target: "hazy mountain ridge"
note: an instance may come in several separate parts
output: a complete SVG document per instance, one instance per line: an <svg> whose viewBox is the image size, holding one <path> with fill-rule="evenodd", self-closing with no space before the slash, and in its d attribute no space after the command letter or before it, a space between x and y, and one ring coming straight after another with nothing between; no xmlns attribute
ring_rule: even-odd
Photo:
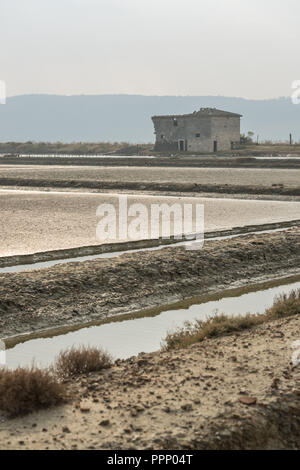
<svg viewBox="0 0 300 470"><path fill-rule="evenodd" d="M8 98L6 105L0 105L0 141L43 141L54 142L58 141L69 142L79 141L86 142L108 141L112 142L123 141L140 143L154 141L154 131L151 119L151 115L189 113L202 107L214 107L242 114L242 132L252 131L259 135L262 140L270 139L275 140L287 140L291 132L296 142L300 140L300 106L293 105L290 98L283 98L268 100L248 100L240 98L221 97L181 96L102 95L61 96L57 95L25 95Z"/></svg>

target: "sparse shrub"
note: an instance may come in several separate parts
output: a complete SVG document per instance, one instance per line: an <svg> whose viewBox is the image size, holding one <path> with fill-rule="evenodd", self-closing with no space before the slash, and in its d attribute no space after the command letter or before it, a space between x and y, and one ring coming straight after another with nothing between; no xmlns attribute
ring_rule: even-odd
<svg viewBox="0 0 300 470"><path fill-rule="evenodd" d="M247 135L243 134L241 134L240 141L240 143L244 145L248 145L253 144L253 140L254 134L252 131L249 131Z"/></svg>
<svg viewBox="0 0 300 470"><path fill-rule="evenodd" d="M201 342L205 339L217 337L251 328L269 321L294 315L300 314L300 290L297 291L292 291L289 295L283 294L275 298L273 306L266 310L264 314L257 314L255 315L249 314L242 316L227 316L223 314L212 317L205 321L197 320L193 323L189 322L185 323L183 328L180 328L173 332L168 333L161 346L165 350L180 349L196 343Z"/></svg>
<svg viewBox="0 0 300 470"><path fill-rule="evenodd" d="M262 315L254 315L248 314L244 316L229 317L222 314L210 318L206 321L196 320L194 323L186 322L183 328L180 328L173 332L168 333L162 345L163 349L167 350L183 348L195 343L202 342L204 339L217 337L244 330L262 323Z"/></svg>
<svg viewBox="0 0 300 470"><path fill-rule="evenodd" d="M275 298L274 303L272 307L266 310L265 314L268 318L272 319L281 318L288 316L300 314L300 289L296 291L292 291L289 295L285 294L282 294Z"/></svg>
<svg viewBox="0 0 300 470"><path fill-rule="evenodd" d="M35 367L27 368L19 368L15 370L0 369L0 409L5 412L11 417L15 417L25 415L38 410L48 408L63 403L66 399L65 387L53 376L49 370L42 370Z"/></svg>
<svg viewBox="0 0 300 470"><path fill-rule="evenodd" d="M78 348L73 347L60 353L54 365L54 370L59 377L68 378L91 372L97 372L111 367L113 362L110 355L98 348L82 346Z"/></svg>

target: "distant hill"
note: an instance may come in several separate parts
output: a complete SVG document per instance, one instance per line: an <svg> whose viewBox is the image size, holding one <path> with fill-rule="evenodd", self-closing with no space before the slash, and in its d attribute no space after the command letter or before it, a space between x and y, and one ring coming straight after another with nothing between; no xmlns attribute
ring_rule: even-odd
<svg viewBox="0 0 300 470"><path fill-rule="evenodd" d="M291 131L295 140L300 141L300 106L293 105L288 97L264 101L225 97L177 96L101 95L62 96L54 95L24 95L8 98L6 105L0 105L0 142L19 141L77 142L122 141L134 143L154 142L154 137L151 116L162 114L174 114L189 113L202 107L214 107L242 114L242 132L252 131L260 135L261 140L287 140Z"/></svg>

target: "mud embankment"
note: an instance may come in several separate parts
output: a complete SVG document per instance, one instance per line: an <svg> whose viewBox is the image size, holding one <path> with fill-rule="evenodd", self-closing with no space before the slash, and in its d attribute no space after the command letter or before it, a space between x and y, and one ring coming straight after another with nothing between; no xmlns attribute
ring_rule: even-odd
<svg viewBox="0 0 300 470"><path fill-rule="evenodd" d="M228 196L238 194L242 195L291 196L300 196L300 186L297 187L279 184L261 186L257 185L204 184L190 183L147 182L117 181L108 181L76 180L68 179L68 180L17 178L2 178L0 180L0 186L5 187L10 187L57 189L82 189L100 191L105 191L109 190L118 191L145 191L156 192L173 193L214 194L223 194Z"/></svg>
<svg viewBox="0 0 300 470"><path fill-rule="evenodd" d="M224 289L246 285L252 282L298 273L300 264L300 228L294 228L270 234L250 235L233 239L210 241L199 251L188 251L183 247L166 248L159 251L131 253L115 258L65 264L46 269L0 275L0 332L1 337L62 325L72 325L104 319L115 315L128 313Z"/></svg>
<svg viewBox="0 0 300 470"><path fill-rule="evenodd" d="M75 258L90 256L94 256L112 253L124 254L123 252L134 250L153 249L166 246L180 244L186 241L186 237L183 235L181 240L177 240L173 235L168 239L161 238L155 239L149 239L115 243L104 243L100 245L83 246L75 248L37 252L32 254L8 256L0 257L0 269L5 267L20 266L20 271L23 264L27 265L52 261L57 260L63 262L68 260L81 261L80 259L76 260ZM256 232L279 230L292 227L300 227L300 220L280 222L260 225L253 225L237 227L229 230L216 231L212 231L205 234L205 240L221 237L231 237Z"/></svg>
<svg viewBox="0 0 300 470"><path fill-rule="evenodd" d="M189 155L179 156L163 156L155 155L155 158L145 158L142 156L135 156L127 158L126 156L110 158L103 157L81 157L78 155L68 157L56 156L45 156L41 157L37 156L25 156L19 157L15 155L9 155L0 157L0 164L9 165L45 165L49 166L56 165L74 166L73 165L91 166L146 167L175 167L180 168L184 167L197 168L273 168L300 169L300 158L287 157L277 159L275 153L273 160L270 155L263 153L258 153L254 154L249 153L243 156L233 155L222 156L206 155L193 156ZM268 157L265 159L256 159L255 156ZM298 153L294 156L299 157Z"/></svg>

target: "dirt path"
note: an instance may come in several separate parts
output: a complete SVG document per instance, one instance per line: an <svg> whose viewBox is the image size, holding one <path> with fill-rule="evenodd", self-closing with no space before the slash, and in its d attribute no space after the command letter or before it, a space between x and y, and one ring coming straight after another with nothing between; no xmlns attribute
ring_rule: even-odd
<svg viewBox="0 0 300 470"><path fill-rule="evenodd" d="M292 317L265 324L253 330L213 340L207 340L186 350L141 355L125 361L118 361L116 365L102 374L91 374L68 384L77 398L66 406L40 413L36 413L25 418L9 421L5 419L0 424L0 449L223 449L300 449L300 369L291 367L292 343L300 338L300 317ZM242 403L248 396L257 402L250 406Z"/></svg>
<svg viewBox="0 0 300 470"><path fill-rule="evenodd" d="M132 253L109 259L98 259L81 263L64 264L50 268L18 273L0 274L0 337L4 337L45 328L86 323L140 310L230 288L238 287L265 280L299 273L300 257L300 228L292 228L281 232L253 235L231 239L209 241L202 250L189 251L182 247L166 248L160 251Z"/></svg>

